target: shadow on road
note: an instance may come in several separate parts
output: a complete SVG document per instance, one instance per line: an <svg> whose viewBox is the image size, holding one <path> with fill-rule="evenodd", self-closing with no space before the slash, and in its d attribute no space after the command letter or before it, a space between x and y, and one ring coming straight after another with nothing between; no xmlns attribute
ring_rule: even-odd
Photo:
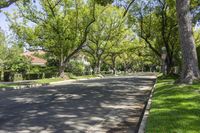
<svg viewBox="0 0 200 133"><path fill-rule="evenodd" d="M42 87L24 90L15 90L4 92L0 92L0 133L9 132L30 133L34 132L41 133L47 132L49 133L53 132L60 133L66 132L67 133L85 133L83 132L94 133L104 132L115 133L129 132L133 133L136 129L143 108L151 89L154 83L154 79L126 77L127 78L112 78L93 80L75 82L75 83L57 86Z"/></svg>

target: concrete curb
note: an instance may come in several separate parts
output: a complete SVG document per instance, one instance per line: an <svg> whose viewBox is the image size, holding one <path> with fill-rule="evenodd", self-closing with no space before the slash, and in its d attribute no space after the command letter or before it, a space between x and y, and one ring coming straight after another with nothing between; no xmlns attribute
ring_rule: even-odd
<svg viewBox="0 0 200 133"><path fill-rule="evenodd" d="M73 79L61 81L53 82L52 82L47 85L57 85L61 84L70 83L78 81L90 80L97 79L101 79L101 77L97 77L93 78L89 78L77 79Z"/></svg>
<svg viewBox="0 0 200 133"><path fill-rule="evenodd" d="M149 114L151 106L153 93L155 89L156 85L156 81L154 85L155 86L153 86L151 91L150 94L149 98L146 105L144 110L144 114L143 114L141 122L139 126L138 133L145 133L147 121Z"/></svg>
<svg viewBox="0 0 200 133"><path fill-rule="evenodd" d="M43 87L51 85L59 85L60 84L61 85L66 83L70 83L78 81L86 80L99 79L102 77L96 77L94 78L90 78L78 79L68 80L53 82L41 84L35 83L37 84L23 85L22 85L11 87L0 88L0 91L8 91L12 90L25 89L35 88L39 87Z"/></svg>

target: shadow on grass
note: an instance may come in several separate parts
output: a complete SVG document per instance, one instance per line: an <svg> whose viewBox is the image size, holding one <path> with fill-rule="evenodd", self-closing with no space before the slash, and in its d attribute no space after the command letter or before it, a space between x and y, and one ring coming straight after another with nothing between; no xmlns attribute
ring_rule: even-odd
<svg viewBox="0 0 200 133"><path fill-rule="evenodd" d="M200 131L200 84L188 85L180 85L172 84L174 80L167 79L167 83L166 80L160 80L157 84L153 97L152 107L151 108L147 126L147 133L199 133Z"/></svg>

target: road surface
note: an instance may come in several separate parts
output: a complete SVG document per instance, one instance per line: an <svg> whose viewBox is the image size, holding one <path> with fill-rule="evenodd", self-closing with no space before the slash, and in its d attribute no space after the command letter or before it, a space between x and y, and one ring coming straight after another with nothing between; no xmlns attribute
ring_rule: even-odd
<svg viewBox="0 0 200 133"><path fill-rule="evenodd" d="M132 133L136 132L141 114L155 80L154 77L135 77L123 77L111 78L113 77L91 80L86 80L52 86L18 90L2 91L0 93L0 133Z"/></svg>

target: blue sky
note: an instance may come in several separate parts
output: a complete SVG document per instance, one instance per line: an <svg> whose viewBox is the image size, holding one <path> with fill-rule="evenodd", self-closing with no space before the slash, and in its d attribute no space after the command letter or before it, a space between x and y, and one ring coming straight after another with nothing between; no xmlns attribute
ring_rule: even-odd
<svg viewBox="0 0 200 133"><path fill-rule="evenodd" d="M0 12L0 25L1 29L3 29L7 36L9 34L9 30L8 21L5 20L7 19L3 12L5 12L12 13L15 8L15 5L14 4L6 8L2 9L2 12Z"/></svg>

